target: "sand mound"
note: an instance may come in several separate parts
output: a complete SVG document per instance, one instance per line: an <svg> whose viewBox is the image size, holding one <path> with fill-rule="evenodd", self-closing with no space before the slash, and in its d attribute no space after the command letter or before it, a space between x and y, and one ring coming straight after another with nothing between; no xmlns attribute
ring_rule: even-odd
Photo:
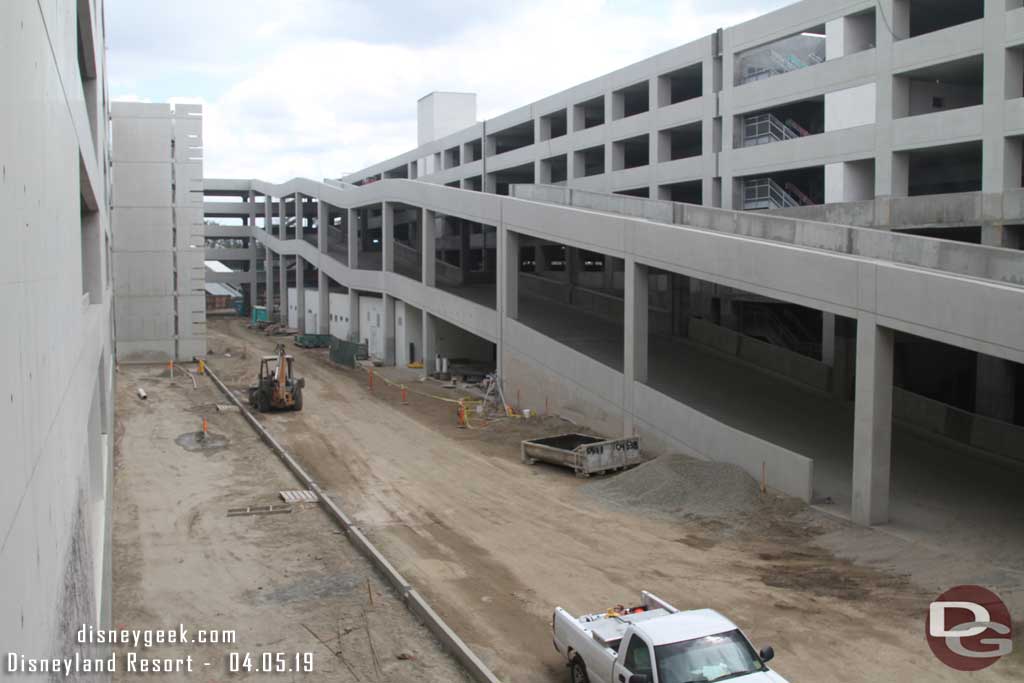
<svg viewBox="0 0 1024 683"><path fill-rule="evenodd" d="M758 483L745 471L735 465L704 461L678 454L662 456L618 475L586 483L583 488L590 495L615 505L674 516L696 516L723 519L748 517L766 503L761 496Z"/></svg>

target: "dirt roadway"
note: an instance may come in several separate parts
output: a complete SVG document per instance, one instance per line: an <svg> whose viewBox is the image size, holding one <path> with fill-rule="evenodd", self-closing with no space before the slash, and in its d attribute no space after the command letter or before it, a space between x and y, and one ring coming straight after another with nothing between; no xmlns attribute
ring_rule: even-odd
<svg viewBox="0 0 1024 683"><path fill-rule="evenodd" d="M516 683L568 680L565 668L551 646L549 623L554 604L576 612L628 601L645 588L684 608L715 607L739 623L758 647L771 643L778 655L772 666L792 681L962 681L964 677L935 661L922 638L929 595L915 588L904 578L837 559L815 544L800 515L763 522L757 535L700 519L679 521L642 516L606 506L581 491L581 482L564 470L519 463L518 443L523 434L569 426L534 423L529 432L507 422L479 431L457 430L451 405L411 394L408 406L399 405L397 391L378 385L371 396L362 373L333 367L320 351L290 348L307 383L304 412L265 415L264 422L341 502L382 550L503 680ZM243 388L255 372L256 349L268 353L277 340L245 329L243 322L210 321L211 363L231 387ZM1024 677L1024 652L1018 651L970 680L1017 681ZM841 529L842 523L817 521L816 525ZM229 347L233 358L221 355Z"/></svg>
<svg viewBox="0 0 1024 683"><path fill-rule="evenodd" d="M175 628L180 622L194 635L199 628L236 630L236 643L216 645L169 645L137 650L145 658L194 657L193 671L158 675L162 681L218 681L244 679L256 681L442 683L469 682L460 669L316 504L298 504L291 514L227 516L227 509L281 503L278 490L301 488L274 454L262 443L238 412L217 412L212 408L226 399L208 380L195 389L181 372L174 383L154 366L121 367L117 376L117 416L113 542L113 622L118 628L139 629ZM262 653L285 653L289 667L295 668L294 654L312 654L312 672L287 674L246 671L230 674L230 652L251 653L255 667L262 666ZM212 433L221 446L190 451L175 442L182 435L191 436L207 415ZM138 681L140 675L124 670L128 647L117 647L120 665L114 681ZM134 394L138 386L146 387L149 397L144 402Z"/></svg>

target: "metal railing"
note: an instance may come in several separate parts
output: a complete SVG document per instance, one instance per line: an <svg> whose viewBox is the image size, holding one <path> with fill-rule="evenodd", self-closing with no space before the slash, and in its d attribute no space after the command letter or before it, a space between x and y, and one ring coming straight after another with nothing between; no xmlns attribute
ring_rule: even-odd
<svg viewBox="0 0 1024 683"><path fill-rule="evenodd" d="M821 345L810 332L799 318L787 309L776 311L763 306L750 306L743 309L742 325L743 333L749 336L760 337L772 344L815 359L820 359Z"/></svg>
<svg viewBox="0 0 1024 683"><path fill-rule="evenodd" d="M744 126L743 147L754 146L793 139L801 137L800 133L770 113L751 114L744 118Z"/></svg>
<svg viewBox="0 0 1024 683"><path fill-rule="evenodd" d="M766 64L763 60L761 63L744 67L744 72L740 77L741 84L763 79L822 63L826 60L819 54L812 52L803 59L792 53L783 54L772 48L752 54L744 56L741 60L751 59L754 55L767 57Z"/></svg>
<svg viewBox="0 0 1024 683"><path fill-rule="evenodd" d="M743 210L754 210L787 208L800 206L799 202L795 199L771 178L764 177L760 178L747 179L743 186Z"/></svg>

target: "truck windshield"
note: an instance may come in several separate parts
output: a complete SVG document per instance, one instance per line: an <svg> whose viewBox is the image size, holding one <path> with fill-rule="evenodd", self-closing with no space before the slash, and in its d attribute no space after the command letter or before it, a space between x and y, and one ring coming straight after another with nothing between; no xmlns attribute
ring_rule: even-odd
<svg viewBox="0 0 1024 683"><path fill-rule="evenodd" d="M736 630L685 641L654 647L659 683L707 683L719 681L765 670L764 666L744 636Z"/></svg>

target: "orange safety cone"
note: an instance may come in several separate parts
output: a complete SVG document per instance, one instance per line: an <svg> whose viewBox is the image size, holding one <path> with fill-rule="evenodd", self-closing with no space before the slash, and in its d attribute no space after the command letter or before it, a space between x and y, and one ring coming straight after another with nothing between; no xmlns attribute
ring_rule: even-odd
<svg viewBox="0 0 1024 683"><path fill-rule="evenodd" d="M465 407L460 401L458 408L458 412L457 410L458 420L458 428L466 428L467 426Z"/></svg>
<svg viewBox="0 0 1024 683"><path fill-rule="evenodd" d="M372 367L369 369L368 380L368 385L371 391L372 391L374 383L374 375Z"/></svg>
<svg viewBox="0 0 1024 683"><path fill-rule="evenodd" d="M408 405L407 398L407 390L405 385L401 385L401 405Z"/></svg>

